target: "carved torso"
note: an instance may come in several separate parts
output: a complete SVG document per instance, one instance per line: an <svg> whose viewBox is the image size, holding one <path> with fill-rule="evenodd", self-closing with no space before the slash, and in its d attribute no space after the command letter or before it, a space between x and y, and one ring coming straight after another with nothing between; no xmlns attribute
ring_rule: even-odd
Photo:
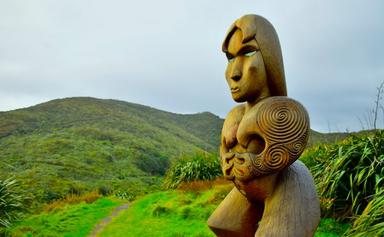
<svg viewBox="0 0 384 237"><path fill-rule="evenodd" d="M309 120L307 112L301 104L285 96L280 96L276 97L269 97L262 100L246 112L244 106L237 106L230 112L225 121L222 132L221 149L222 167L224 175L227 179L232 180L243 194L254 199L264 199L268 194L268 189L273 189L274 178L268 178L269 185L265 185L264 176L272 176L292 164L302 153L307 143L309 127ZM267 193L262 195L263 190ZM256 179L256 183L251 181ZM256 185L261 183L264 185Z"/></svg>

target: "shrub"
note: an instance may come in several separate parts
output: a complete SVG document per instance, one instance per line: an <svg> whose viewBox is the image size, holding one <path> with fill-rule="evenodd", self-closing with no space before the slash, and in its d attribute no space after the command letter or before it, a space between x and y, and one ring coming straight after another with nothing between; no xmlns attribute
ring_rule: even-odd
<svg viewBox="0 0 384 237"><path fill-rule="evenodd" d="M173 163L171 167L167 172L164 184L166 188L176 188L180 186L184 182L190 182L200 180L212 180L222 175L219 161L216 155L205 153L197 153L193 156L189 157L183 157Z"/></svg>
<svg viewBox="0 0 384 237"><path fill-rule="evenodd" d="M131 194L127 192L122 192L118 191L115 195L115 197L126 200L131 201L133 201L135 199L135 195Z"/></svg>
<svg viewBox="0 0 384 237"><path fill-rule="evenodd" d="M379 190L376 194L372 196L371 200L366 207L361 215L355 220L351 229L347 232L346 236L352 237L379 236L384 236L384 188Z"/></svg>
<svg viewBox="0 0 384 237"><path fill-rule="evenodd" d="M326 216L333 216L342 219L346 219L356 215L360 215L366 207L374 194L384 185L384 132L378 132L373 135L366 137L351 137L339 143L328 146L322 146L312 150L312 155L315 165L310 167L317 184L319 193L321 197L323 212Z"/></svg>
<svg viewBox="0 0 384 237"><path fill-rule="evenodd" d="M107 196L113 192L113 189L111 187L105 186L99 186L98 188L98 192L103 196Z"/></svg>
<svg viewBox="0 0 384 237"><path fill-rule="evenodd" d="M143 154L139 156L134 156L132 159L134 164L140 169L143 171L152 175L164 175L169 166L169 159L166 157L156 154L149 154L151 155L145 154Z"/></svg>
<svg viewBox="0 0 384 237"><path fill-rule="evenodd" d="M20 218L23 211L25 211L25 207L24 204L27 199L21 189L18 182L14 179L10 178L5 180L0 180L0 227L7 227L14 221Z"/></svg>

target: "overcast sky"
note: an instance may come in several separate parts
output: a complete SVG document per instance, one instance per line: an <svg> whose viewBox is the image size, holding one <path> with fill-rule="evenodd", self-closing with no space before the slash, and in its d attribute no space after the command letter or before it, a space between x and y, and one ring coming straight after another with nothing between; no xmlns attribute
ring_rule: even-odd
<svg viewBox="0 0 384 237"><path fill-rule="evenodd" d="M303 0L287 1L265 0L242 1L214 0L143 0L139 1L123 0L64 0L0 0L0 112L30 106L53 99L78 96L90 96L100 98L117 99L142 104L177 113L191 113L209 111L223 117L236 104L232 100L223 74L227 63L221 49L221 43L230 24L242 15L252 13L262 15L274 25L279 35L282 48L289 96L302 102L310 114L312 128L319 131L354 131L362 128L359 118L366 126L364 117L373 106L377 87L384 78L384 0L331 0L313 1ZM380 117L378 126L383 127L384 118Z"/></svg>

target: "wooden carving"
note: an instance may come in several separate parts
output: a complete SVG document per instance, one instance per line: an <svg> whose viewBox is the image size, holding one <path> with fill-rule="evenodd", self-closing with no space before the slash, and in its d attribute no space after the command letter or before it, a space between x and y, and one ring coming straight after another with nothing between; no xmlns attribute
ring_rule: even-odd
<svg viewBox="0 0 384 237"><path fill-rule="evenodd" d="M222 131L220 152L222 169L225 178L234 182L235 187L214 212L208 220L208 224L217 236L267 236L280 237L291 236L295 237L308 236L313 236L320 219L319 203L312 177L305 165L297 160L305 148L308 139L309 127L309 117L304 107L298 102L287 97L282 57L277 35L272 25L265 19L256 15L245 15L239 19L231 26L223 43L223 49L228 59L226 77L233 99L237 102L245 102L230 111L224 123Z"/></svg>

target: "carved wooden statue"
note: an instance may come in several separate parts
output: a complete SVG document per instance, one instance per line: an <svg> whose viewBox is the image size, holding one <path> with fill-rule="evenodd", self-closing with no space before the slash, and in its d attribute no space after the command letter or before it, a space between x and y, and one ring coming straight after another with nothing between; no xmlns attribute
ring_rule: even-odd
<svg viewBox="0 0 384 237"><path fill-rule="evenodd" d="M220 154L222 169L225 177L233 182L235 186L207 221L209 226L217 236L237 236L245 237L249 236L268 237L302 237L313 236L320 219L320 212L319 203L312 176L304 164L297 160L305 148L308 139L309 127L309 118L305 109L301 104L287 96L282 56L278 37L272 25L265 18L255 15L246 15L235 21L230 28L225 38L222 48L228 59L228 64L225 75L233 98L236 102L246 102L235 107L229 112L222 129Z"/></svg>

